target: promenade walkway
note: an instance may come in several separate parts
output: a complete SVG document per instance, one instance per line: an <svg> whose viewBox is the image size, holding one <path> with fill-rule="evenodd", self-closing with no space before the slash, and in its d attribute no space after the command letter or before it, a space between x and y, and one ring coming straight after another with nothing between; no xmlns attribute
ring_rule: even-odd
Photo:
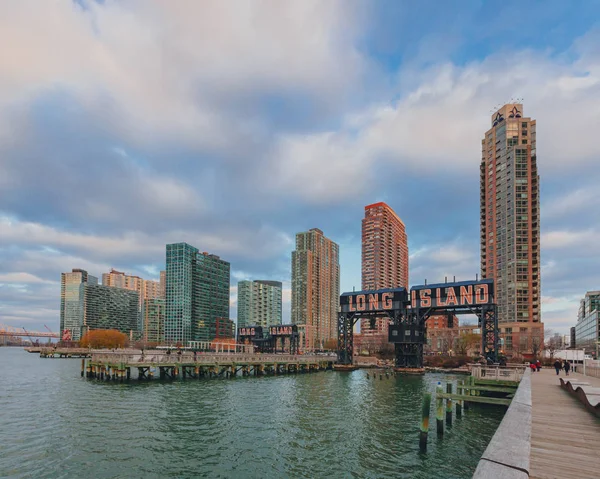
<svg viewBox="0 0 600 479"><path fill-rule="evenodd" d="M600 477L600 420L587 411L581 403L560 386L559 378L554 369L546 368L531 375L532 399L532 421L530 467L530 477L538 479L562 478L571 479L594 479ZM589 382L591 386L600 387L600 379L584 376L580 374L570 374L569 378ZM560 377L565 377L565 373L561 370Z"/></svg>

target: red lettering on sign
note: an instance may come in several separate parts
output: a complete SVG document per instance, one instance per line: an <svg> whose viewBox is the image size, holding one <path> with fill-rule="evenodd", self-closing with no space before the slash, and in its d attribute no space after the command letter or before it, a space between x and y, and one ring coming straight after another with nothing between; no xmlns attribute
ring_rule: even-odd
<svg viewBox="0 0 600 479"><path fill-rule="evenodd" d="M413 290L411 292L411 306L412 308L416 308L417 307L417 303L416 292L417 291Z"/></svg>
<svg viewBox="0 0 600 479"><path fill-rule="evenodd" d="M382 309L387 310L391 309L393 308L393 304L392 297L393 297L392 293L383 293L382 296Z"/></svg>
<svg viewBox="0 0 600 479"><path fill-rule="evenodd" d="M436 292L435 297L437 300L437 306L445 306L447 305L445 301L443 300L441 290L440 288L436 288Z"/></svg>
<svg viewBox="0 0 600 479"><path fill-rule="evenodd" d="M451 288L447 288L447 294L446 305L449 306L453 305L457 305L459 304L454 290L454 287L449 287Z"/></svg>
<svg viewBox="0 0 600 479"><path fill-rule="evenodd" d="M431 289L424 289L419 291L420 299L420 307L431 307Z"/></svg>
<svg viewBox="0 0 600 479"><path fill-rule="evenodd" d="M348 311L351 312L356 311L356 309L353 305L353 296L349 296L349 298Z"/></svg>
<svg viewBox="0 0 600 479"><path fill-rule="evenodd" d="M371 310L378 310L379 308L379 299L378 294L370 294L368 298L368 309Z"/></svg>
<svg viewBox="0 0 600 479"><path fill-rule="evenodd" d="M488 288L488 284L481 284L475 286L475 300L476 304L487 304L489 300Z"/></svg>
<svg viewBox="0 0 600 479"><path fill-rule="evenodd" d="M460 304L463 305L469 304L473 305L473 288L472 284L467 286L461 286L460 289Z"/></svg>
<svg viewBox="0 0 600 479"><path fill-rule="evenodd" d="M356 300L356 307L357 311L365 311L366 309L366 299L365 295L357 295Z"/></svg>

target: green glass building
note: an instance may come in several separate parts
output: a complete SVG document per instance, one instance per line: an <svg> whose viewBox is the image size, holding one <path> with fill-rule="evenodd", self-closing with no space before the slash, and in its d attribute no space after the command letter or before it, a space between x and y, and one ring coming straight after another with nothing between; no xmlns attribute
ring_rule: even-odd
<svg viewBox="0 0 600 479"><path fill-rule="evenodd" d="M165 342L170 343L180 343L185 346L190 341L210 341L216 337L216 318L229 318L230 270L230 264L217 256L206 253L200 253L198 249L191 246L186 243L178 243L166 245L166 290L165 313Z"/></svg>

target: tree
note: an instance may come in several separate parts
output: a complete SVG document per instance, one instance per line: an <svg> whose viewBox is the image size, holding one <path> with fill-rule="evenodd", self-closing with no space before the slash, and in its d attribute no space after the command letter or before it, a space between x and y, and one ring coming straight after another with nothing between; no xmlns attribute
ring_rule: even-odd
<svg viewBox="0 0 600 479"><path fill-rule="evenodd" d="M557 350L561 348L560 338L553 335L553 331L550 329L545 329L545 337L548 338L545 345L545 348L549 353L552 360Z"/></svg>
<svg viewBox="0 0 600 479"><path fill-rule="evenodd" d="M333 351L337 350L338 344L338 343L337 339L330 339L326 341L325 340L324 349L326 350Z"/></svg>
<svg viewBox="0 0 600 479"><path fill-rule="evenodd" d="M90 347L95 349L104 348L122 348L127 344L128 338L126 334L116 330L91 330L84 334L84 335L80 341L80 346L85 348Z"/></svg>
<svg viewBox="0 0 600 479"><path fill-rule="evenodd" d="M467 355L472 351L478 348L481 343L481 334L469 333L468 334L464 334L459 337L456 343L456 350L458 354L463 355Z"/></svg>

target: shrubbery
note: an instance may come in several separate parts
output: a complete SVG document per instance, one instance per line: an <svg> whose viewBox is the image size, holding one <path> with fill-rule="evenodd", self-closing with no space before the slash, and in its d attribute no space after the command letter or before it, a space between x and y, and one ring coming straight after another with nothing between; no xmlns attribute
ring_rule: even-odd
<svg viewBox="0 0 600 479"><path fill-rule="evenodd" d="M80 346L85 348L90 347L95 349L102 348L122 348L127 344L128 338L126 334L116 330L93 330L84 334L84 335L80 341Z"/></svg>

